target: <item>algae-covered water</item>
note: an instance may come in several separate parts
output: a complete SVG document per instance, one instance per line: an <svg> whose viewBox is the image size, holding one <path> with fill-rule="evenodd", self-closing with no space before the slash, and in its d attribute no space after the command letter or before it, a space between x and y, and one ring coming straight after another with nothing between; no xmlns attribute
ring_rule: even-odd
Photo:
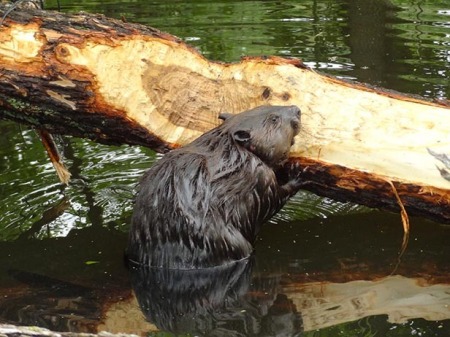
<svg viewBox="0 0 450 337"><path fill-rule="evenodd" d="M403 231L399 215L322 198L301 191L263 230L258 240L254 259L232 268L189 274L134 270L131 274L124 265L123 258L136 184L140 176L158 157L153 151L140 147L100 145L86 140L63 136L58 141L73 177L67 188L60 184L34 131L9 121L0 121L0 323L37 325L60 331L98 331L125 332L143 335L274 336L450 336L450 226L412 217L410 242L404 255L399 257ZM301 58L307 65L327 74L438 100L450 98L450 3L446 1L391 0L207 1L59 1L63 12L87 11L152 26L175 35L199 49L208 59L233 62L244 56L276 55ZM47 1L47 9L57 9L56 1Z"/></svg>

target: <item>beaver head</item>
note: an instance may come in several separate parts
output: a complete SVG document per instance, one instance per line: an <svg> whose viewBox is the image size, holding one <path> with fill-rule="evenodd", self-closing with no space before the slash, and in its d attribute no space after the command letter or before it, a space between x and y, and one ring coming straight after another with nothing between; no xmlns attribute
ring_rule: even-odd
<svg viewBox="0 0 450 337"><path fill-rule="evenodd" d="M248 150L257 156L270 167L275 167L283 163L288 157L290 151L290 147L294 144L294 137L298 134L300 126L300 109L296 106L261 106L236 115L228 114L222 114L218 117L223 120L222 129L230 135L238 145Z"/></svg>

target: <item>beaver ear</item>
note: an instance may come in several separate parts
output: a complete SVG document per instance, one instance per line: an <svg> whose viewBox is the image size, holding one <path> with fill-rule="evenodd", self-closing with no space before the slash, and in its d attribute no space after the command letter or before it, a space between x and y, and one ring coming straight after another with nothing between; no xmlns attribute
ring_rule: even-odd
<svg viewBox="0 0 450 337"><path fill-rule="evenodd" d="M239 143L243 143L248 142L251 138L250 132L246 130L239 130L233 133L233 135L234 139Z"/></svg>
<svg viewBox="0 0 450 337"><path fill-rule="evenodd" d="M222 113L220 114L219 114L218 118L222 120L224 120L228 119L233 116L233 114L227 113Z"/></svg>

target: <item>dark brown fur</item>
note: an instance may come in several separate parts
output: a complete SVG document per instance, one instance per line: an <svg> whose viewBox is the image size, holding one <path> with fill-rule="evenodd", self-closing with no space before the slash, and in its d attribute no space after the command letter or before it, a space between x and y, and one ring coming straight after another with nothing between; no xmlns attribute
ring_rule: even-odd
<svg viewBox="0 0 450 337"><path fill-rule="evenodd" d="M134 210L127 254L130 259L146 265L174 268L198 268L218 265L245 258L251 255L256 237L263 223L273 216L299 188L299 182L296 178L282 185L278 180L274 171L288 158L290 148L299 129L300 110L296 107L263 106L235 115L222 115L223 123L186 146L169 152L144 175Z"/></svg>

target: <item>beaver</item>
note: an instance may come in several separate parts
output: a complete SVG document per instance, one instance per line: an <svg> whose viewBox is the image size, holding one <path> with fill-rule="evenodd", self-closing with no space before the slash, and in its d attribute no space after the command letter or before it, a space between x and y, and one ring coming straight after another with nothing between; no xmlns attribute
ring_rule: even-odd
<svg viewBox="0 0 450 337"><path fill-rule="evenodd" d="M187 145L169 152L146 172L141 181L134 208L126 256L131 261L150 266L181 269L204 268L223 264L247 258L252 254L255 241L262 224L278 212L288 199L297 192L301 184L299 175L282 181L277 177L276 172L287 159L292 145L300 127L300 109L296 106L261 106L235 115L223 114L219 116L224 122Z"/></svg>

